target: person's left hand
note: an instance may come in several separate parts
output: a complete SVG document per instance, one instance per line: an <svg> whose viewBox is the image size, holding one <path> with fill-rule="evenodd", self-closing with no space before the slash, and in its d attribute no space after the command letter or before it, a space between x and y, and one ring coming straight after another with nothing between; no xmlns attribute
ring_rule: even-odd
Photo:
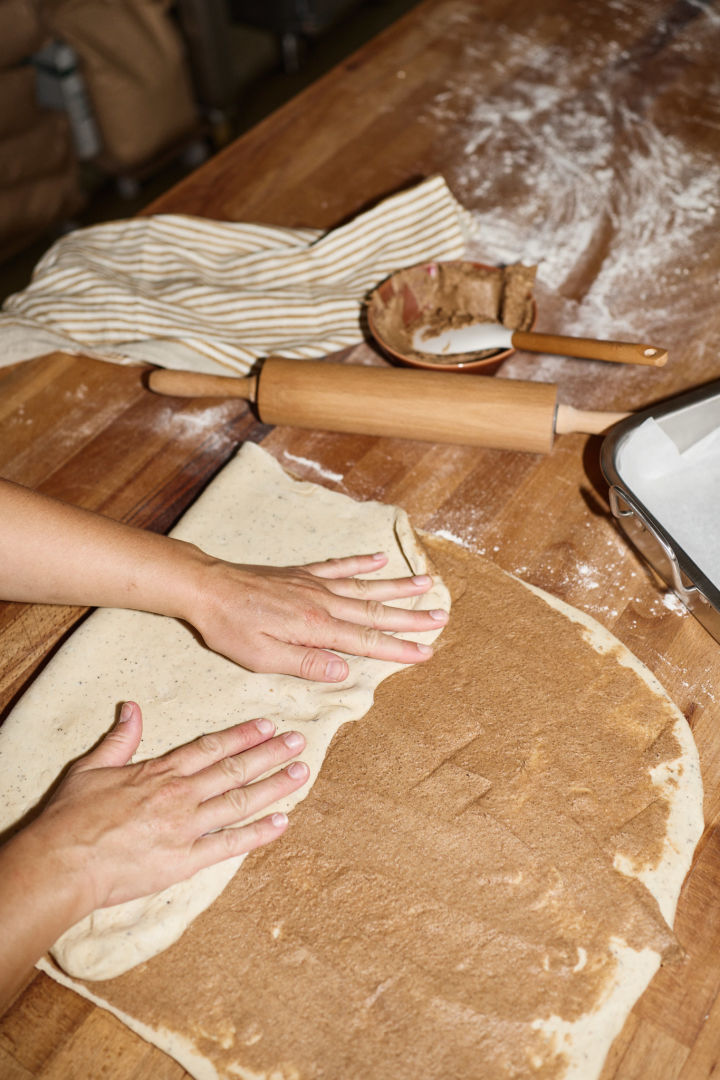
<svg viewBox="0 0 720 1080"><path fill-rule="evenodd" d="M205 735L160 757L132 764L142 734L142 717L137 703L124 704L119 721L94 749L73 764L39 815L0 847L0 1012L20 986L28 970L64 931L94 910L157 892L214 863L250 851L281 836L289 823L283 812L262 814L275 802L300 788L310 777L306 763L290 760L303 750L306 740L298 731L275 735L275 725L267 719L255 720Z"/></svg>
<svg viewBox="0 0 720 1080"><path fill-rule="evenodd" d="M87 912L158 891L218 861L247 852L280 836L288 825L287 816L280 812L242 824L308 781L310 771L303 761L279 768L302 751L306 740L298 731L276 735L274 722L262 718L208 734L156 758L130 763L142 734L142 717L137 703L124 704L120 720L96 747L73 764L43 811L17 837L18 844L41 846L50 867L57 865L56 880L73 877L80 903Z"/></svg>

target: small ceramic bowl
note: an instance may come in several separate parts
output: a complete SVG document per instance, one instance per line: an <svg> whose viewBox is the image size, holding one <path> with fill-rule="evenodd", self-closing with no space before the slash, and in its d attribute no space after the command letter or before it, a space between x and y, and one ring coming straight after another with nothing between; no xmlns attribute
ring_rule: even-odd
<svg viewBox="0 0 720 1080"><path fill-rule="evenodd" d="M412 341L414 331L433 316L436 331L446 328L442 325L443 312L467 322L477 321L478 316L499 322L508 269L465 260L429 262L398 271L383 281L370 295L367 307L368 326L375 340L389 356L406 365L430 370L493 374L514 349L508 348L455 355L451 358L421 352L414 348ZM515 290L520 287L519 304L516 296L512 329L532 330L536 317L536 306L531 294L533 270L523 267L525 278L520 274L516 280Z"/></svg>

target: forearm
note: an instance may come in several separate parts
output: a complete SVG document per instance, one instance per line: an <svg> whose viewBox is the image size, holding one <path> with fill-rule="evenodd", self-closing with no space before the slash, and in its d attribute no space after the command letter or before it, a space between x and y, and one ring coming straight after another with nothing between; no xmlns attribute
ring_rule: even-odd
<svg viewBox="0 0 720 1080"><path fill-rule="evenodd" d="M210 648L251 670L286 673L310 679L339 682L348 676L348 664L329 649L406 664L428 659L432 648L393 635L435 630L447 620L447 612L386 607L383 602L423 595L432 585L430 576L365 581L357 575L373 574L387 563L386 554L348 556L300 567L247 566L217 560L188 543L125 525L52 499L0 479L0 600L136 609L183 619L193 625Z"/></svg>
<svg viewBox="0 0 720 1080"><path fill-rule="evenodd" d="M56 501L7 481L0 480L0 599L75 605L135 608L163 614L185 617L195 585L195 572L208 558L192 545L119 523L97 514Z"/></svg>
<svg viewBox="0 0 720 1080"><path fill-rule="evenodd" d="M27 830L0 848L0 1016L21 989L35 963L52 945L63 932L86 914L76 884L62 868L54 866L51 853L42 852Z"/></svg>

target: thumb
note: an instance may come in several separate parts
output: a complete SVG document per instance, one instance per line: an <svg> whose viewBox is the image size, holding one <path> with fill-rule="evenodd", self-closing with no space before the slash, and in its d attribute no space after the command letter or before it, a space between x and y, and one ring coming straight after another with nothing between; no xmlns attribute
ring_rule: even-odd
<svg viewBox="0 0 720 1080"><path fill-rule="evenodd" d="M289 646L284 663L288 665L278 669L311 681L335 683L344 681L349 676L349 669L346 661L333 652L307 647Z"/></svg>
<svg viewBox="0 0 720 1080"><path fill-rule="evenodd" d="M139 705L134 702L124 702L118 720L111 730L91 752L83 757L76 767L81 771L90 768L121 767L128 763L139 746L142 734L142 714Z"/></svg>

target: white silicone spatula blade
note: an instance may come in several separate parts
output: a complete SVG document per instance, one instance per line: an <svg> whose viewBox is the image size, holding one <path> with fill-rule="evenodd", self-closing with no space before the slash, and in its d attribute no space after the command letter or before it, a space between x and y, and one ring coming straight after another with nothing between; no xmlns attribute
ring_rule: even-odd
<svg viewBox="0 0 720 1080"><path fill-rule="evenodd" d="M426 336L427 330L417 329L413 337L413 348L420 352L441 355L450 355L477 352L489 349L506 349L512 347L512 331L497 323L488 322L472 324L461 328L447 330L436 335Z"/></svg>

